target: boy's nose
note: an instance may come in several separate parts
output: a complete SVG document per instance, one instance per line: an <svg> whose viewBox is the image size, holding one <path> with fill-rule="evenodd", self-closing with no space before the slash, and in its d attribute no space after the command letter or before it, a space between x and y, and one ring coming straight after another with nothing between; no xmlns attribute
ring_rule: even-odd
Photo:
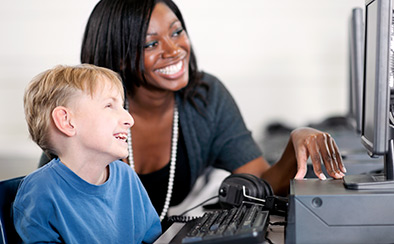
<svg viewBox="0 0 394 244"><path fill-rule="evenodd" d="M124 123L124 125L130 128L131 127L134 125L134 120L130 113L129 112L125 110L126 115L125 115L126 117Z"/></svg>

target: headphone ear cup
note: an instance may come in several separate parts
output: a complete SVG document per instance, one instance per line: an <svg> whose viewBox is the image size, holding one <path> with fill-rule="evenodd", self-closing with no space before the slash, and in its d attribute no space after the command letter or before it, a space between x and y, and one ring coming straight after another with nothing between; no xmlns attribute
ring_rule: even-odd
<svg viewBox="0 0 394 244"><path fill-rule="evenodd" d="M243 173L245 174L233 174L225 178L222 183L219 189L219 199L220 205L224 208L228 208L237 207L241 205L244 200L243 187L245 187L245 194L252 197L263 199L274 194L271 186L264 180L254 175Z"/></svg>
<svg viewBox="0 0 394 244"><path fill-rule="evenodd" d="M262 180L262 186L264 186L264 198L265 198L269 196L274 196L274 194L273 190L271 186L268 182L263 179L259 179L261 182Z"/></svg>
<svg viewBox="0 0 394 244"><path fill-rule="evenodd" d="M265 183L261 181L261 179L254 175L248 174L240 174L239 177L243 177L248 179L250 181L251 185L251 187L246 187L246 193L250 196L258 198L264 198L266 195L266 190L264 185Z"/></svg>
<svg viewBox="0 0 394 244"><path fill-rule="evenodd" d="M255 197L258 198L263 199L269 196L273 196L274 195L273 190L269 183L263 179L251 174L238 174L238 176L248 178L250 181L256 188L256 194L250 193L249 192L249 196Z"/></svg>
<svg viewBox="0 0 394 244"><path fill-rule="evenodd" d="M235 206L237 207L242 203L243 197L243 191L242 186L247 184L243 178L235 175L230 175L223 180L219 189L219 201L222 208L231 208Z"/></svg>

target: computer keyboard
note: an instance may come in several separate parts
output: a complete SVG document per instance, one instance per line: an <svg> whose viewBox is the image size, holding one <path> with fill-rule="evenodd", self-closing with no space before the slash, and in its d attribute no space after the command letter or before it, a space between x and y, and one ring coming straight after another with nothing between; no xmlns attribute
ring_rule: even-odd
<svg viewBox="0 0 394 244"><path fill-rule="evenodd" d="M187 222L170 243L191 243L195 244L199 243L203 244L238 243L262 243L265 239L269 218L269 211L263 210L262 206L258 204L244 204L239 207L226 210L220 210L207 212L201 217Z"/></svg>

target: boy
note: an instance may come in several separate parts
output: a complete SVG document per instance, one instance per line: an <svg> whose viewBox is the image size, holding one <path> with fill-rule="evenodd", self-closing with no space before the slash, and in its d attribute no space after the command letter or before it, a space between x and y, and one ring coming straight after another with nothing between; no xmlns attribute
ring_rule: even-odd
<svg viewBox="0 0 394 244"><path fill-rule="evenodd" d="M45 166L26 176L19 189L13 206L14 222L17 231L25 243L47 242L52 243L131 243L152 242L162 233L159 218L135 172L126 164L118 160L128 155L127 132L134 122L130 114L123 108L124 96L122 84L118 75L109 69L84 64L77 66L58 66L35 77L25 90L24 103L26 119L31 137L44 151L59 156Z"/></svg>

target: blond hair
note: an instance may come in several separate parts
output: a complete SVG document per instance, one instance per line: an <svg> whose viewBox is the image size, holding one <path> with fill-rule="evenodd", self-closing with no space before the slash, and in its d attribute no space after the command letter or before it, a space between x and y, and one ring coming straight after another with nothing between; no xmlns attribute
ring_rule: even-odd
<svg viewBox="0 0 394 244"><path fill-rule="evenodd" d="M104 77L113 84L115 88L119 89L123 99L124 99L123 87L120 76L112 70L88 64L80 64L82 65L70 66L60 65L41 73L32 79L32 80L26 88L24 96L24 110L29 132L32 139L48 155L53 154L57 154L50 141L49 130L49 126L53 123L52 118L52 113L55 108L59 106L66 106L70 101L77 91L88 92L92 97L99 83L99 79Z"/></svg>

